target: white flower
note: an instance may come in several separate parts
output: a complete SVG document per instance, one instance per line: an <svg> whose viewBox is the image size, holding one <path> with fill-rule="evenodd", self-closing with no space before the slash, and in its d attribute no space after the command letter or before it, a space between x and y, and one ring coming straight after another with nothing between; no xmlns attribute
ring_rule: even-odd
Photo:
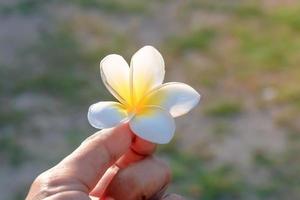
<svg viewBox="0 0 300 200"><path fill-rule="evenodd" d="M90 106L88 113L88 120L92 126L99 129L110 128L115 126L123 122L128 121L131 129L136 135L150 142L161 144L168 143L173 137L175 130L175 125L173 117L177 117L186 113L192 109L200 101L200 95L191 87L183 83L172 82L163 84L165 72L164 60L160 53L152 46L145 46L135 53L131 60L130 67L121 55L112 54L107 56L100 62L100 69L102 80L107 88L120 103L111 101L99 102Z"/></svg>

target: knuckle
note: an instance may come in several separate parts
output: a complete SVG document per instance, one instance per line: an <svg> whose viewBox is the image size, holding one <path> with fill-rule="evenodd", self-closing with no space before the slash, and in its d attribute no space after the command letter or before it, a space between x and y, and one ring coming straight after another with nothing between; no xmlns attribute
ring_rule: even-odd
<svg viewBox="0 0 300 200"><path fill-rule="evenodd" d="M56 175L56 173L53 173L51 168L50 170L49 170L42 173L34 180L33 185L33 186L38 189L36 190L37 192L36 196L37 196L42 199L53 195L66 189L68 188L64 187L64 183L67 181L65 177L63 176Z"/></svg>
<svg viewBox="0 0 300 200"><path fill-rule="evenodd" d="M138 163L133 164L124 169L119 172L110 185L107 190L107 194L112 197L116 199L124 199L122 200L132 199L143 200L148 199L154 195L152 194L158 192L156 191L161 191L160 196L162 196L165 189L166 189L171 178L171 171L169 165L164 161L153 156L149 156L143 160Z"/></svg>
<svg viewBox="0 0 300 200"><path fill-rule="evenodd" d="M97 137L103 133L103 130L101 130L88 137L81 143L81 147L83 145L85 145L96 139Z"/></svg>
<svg viewBox="0 0 300 200"><path fill-rule="evenodd" d="M45 198L52 195L53 193L51 188L53 187L55 181L53 179L50 175L48 171L41 173L35 180L34 179L33 186L37 188L37 196L41 198Z"/></svg>

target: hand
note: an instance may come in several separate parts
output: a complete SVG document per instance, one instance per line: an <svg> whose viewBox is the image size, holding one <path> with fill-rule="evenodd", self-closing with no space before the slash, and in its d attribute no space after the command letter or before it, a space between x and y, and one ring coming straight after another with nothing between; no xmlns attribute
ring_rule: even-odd
<svg viewBox="0 0 300 200"><path fill-rule="evenodd" d="M151 199L156 200L160 199L169 200L182 200L183 198L174 194L164 196L164 192L170 180L170 170L164 163L151 155L155 149L155 145L136 137L130 130L127 124L123 124L115 128L103 130L86 139L75 151L65 158L57 165L38 176L33 183L27 196L26 200L69 200L73 199L84 200L100 199L120 200Z"/></svg>

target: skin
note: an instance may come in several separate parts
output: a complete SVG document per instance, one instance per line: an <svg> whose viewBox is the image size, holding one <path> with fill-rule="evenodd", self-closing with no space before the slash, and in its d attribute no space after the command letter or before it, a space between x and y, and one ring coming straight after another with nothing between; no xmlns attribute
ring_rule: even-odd
<svg viewBox="0 0 300 200"><path fill-rule="evenodd" d="M39 175L32 184L28 194L26 200L91 200L99 199L108 200L142 200L146 199L155 200L184 200L181 196L173 194L164 194L171 177L169 167L163 162L152 155L155 150L155 145L135 136L129 128L128 124L123 124L117 127L100 131L85 140L77 149L55 166Z"/></svg>

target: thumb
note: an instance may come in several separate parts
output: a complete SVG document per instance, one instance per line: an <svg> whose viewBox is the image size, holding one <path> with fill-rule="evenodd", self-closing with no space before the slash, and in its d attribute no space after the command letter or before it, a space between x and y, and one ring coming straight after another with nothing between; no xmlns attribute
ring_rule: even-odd
<svg viewBox="0 0 300 200"><path fill-rule="evenodd" d="M86 140L72 153L64 159L56 166L40 175L33 184L28 196L35 195L36 192L40 191L42 186L43 191L49 196L64 191L80 191L88 194L95 186L107 169L122 155L127 152L131 145L133 135L127 123L111 129L101 130Z"/></svg>

